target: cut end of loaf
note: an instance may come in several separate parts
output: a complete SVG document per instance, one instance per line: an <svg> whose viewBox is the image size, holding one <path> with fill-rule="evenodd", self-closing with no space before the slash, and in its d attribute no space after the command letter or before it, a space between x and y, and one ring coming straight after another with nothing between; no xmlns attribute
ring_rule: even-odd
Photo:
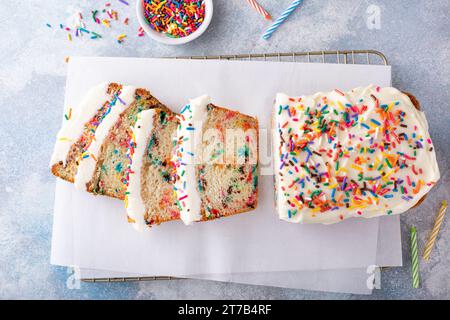
<svg viewBox="0 0 450 320"><path fill-rule="evenodd" d="M256 118L210 104L207 108L208 115L207 120L203 127L203 132L214 132L213 139L203 137L203 149L212 150L211 155L207 154L204 164L197 166L198 187L202 203L202 220L208 220L228 216L253 210L257 207L258 191L258 122Z"/></svg>

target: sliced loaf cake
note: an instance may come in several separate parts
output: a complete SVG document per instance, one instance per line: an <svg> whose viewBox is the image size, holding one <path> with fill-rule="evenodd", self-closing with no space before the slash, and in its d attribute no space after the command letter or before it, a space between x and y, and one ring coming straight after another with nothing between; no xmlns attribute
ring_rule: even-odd
<svg viewBox="0 0 450 320"><path fill-rule="evenodd" d="M154 108L159 108L170 112L167 108L155 98L145 89L128 86L123 88L118 98L120 102L119 106L116 110L112 110L108 116L106 121L98 127L95 133L95 142L90 145L87 149L83 150L83 154L75 180L75 184L77 188L86 190L95 194L105 195L121 199L125 199L126 183L126 170L129 165L129 159L126 155L132 131L131 129L136 122L138 113L142 111Z"/></svg>
<svg viewBox="0 0 450 320"><path fill-rule="evenodd" d="M231 215L252 210L257 206L258 164L258 122L256 118L213 105L207 95L192 100L183 109L179 117L180 123L177 133L175 152L172 160L175 168L175 190L181 218L186 225L196 221L202 221Z"/></svg>
<svg viewBox="0 0 450 320"><path fill-rule="evenodd" d="M82 158L82 155L90 145L94 137L95 131L109 113L118 103L118 98L122 85L115 83L102 83L92 88L74 111L70 108L61 130L57 133L57 139L50 165L52 173L56 176L73 183L79 162Z"/></svg>
<svg viewBox="0 0 450 320"><path fill-rule="evenodd" d="M171 111L160 109L153 109L140 112L137 116L137 121L132 129L132 133L127 154L129 162L125 177L127 187L125 201L129 221L140 231L145 225L150 226L173 220L179 219L179 210L176 204L176 195L173 189L174 168L171 163L171 159L173 151L173 143L179 122L175 115Z"/></svg>

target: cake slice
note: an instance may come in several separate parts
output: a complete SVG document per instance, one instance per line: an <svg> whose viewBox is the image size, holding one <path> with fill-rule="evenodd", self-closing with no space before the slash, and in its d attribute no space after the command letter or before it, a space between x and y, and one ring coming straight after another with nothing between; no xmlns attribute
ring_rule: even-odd
<svg viewBox="0 0 450 320"><path fill-rule="evenodd" d="M137 120L133 128L128 150L129 165L126 172L126 191L125 204L127 211L128 219L137 230L142 230L145 225L150 226L173 220L179 219L179 210L176 204L176 195L173 189L174 168L171 163L171 159L173 151L173 142L179 122L174 113L161 109L152 109L140 112L137 116Z"/></svg>
<svg viewBox="0 0 450 320"><path fill-rule="evenodd" d="M290 97L284 94L277 94L273 112L273 136L276 206L280 218L290 222L331 224L353 217L362 217L367 218L401 213L416 205L440 178L435 152L428 130L428 126L424 113L419 111L418 101L411 95L403 93L394 88L382 88L372 85L345 92L338 90L327 92L320 92L310 96Z"/></svg>
<svg viewBox="0 0 450 320"><path fill-rule="evenodd" d="M177 133L174 155L172 161L175 168L174 187L176 194L176 201L180 211L180 216L185 224L190 224L195 221L203 221L253 210L257 206L258 178L258 122L256 118L213 105L207 95L192 100L183 109L179 117L180 123Z"/></svg>
<svg viewBox="0 0 450 320"><path fill-rule="evenodd" d="M51 170L54 175L72 183L77 170L78 165L83 153L89 146L93 139L95 130L101 123L108 114L118 103L118 96L122 85L115 83L102 83L92 88L84 98L75 110L69 109L68 115L66 115L66 119L61 129L58 133L56 143L50 164Z"/></svg>
<svg viewBox="0 0 450 320"><path fill-rule="evenodd" d="M127 86L122 89L118 99L117 108L111 109L104 121L98 127L94 134L95 138L92 144L82 150L82 155L75 179L75 184L77 188L96 194L109 196L123 200L125 197L126 185L126 170L129 165L129 159L126 155L133 127L137 119L137 114L142 111L154 108L159 108L170 112L166 107L150 94L150 92L144 89L131 86Z"/></svg>

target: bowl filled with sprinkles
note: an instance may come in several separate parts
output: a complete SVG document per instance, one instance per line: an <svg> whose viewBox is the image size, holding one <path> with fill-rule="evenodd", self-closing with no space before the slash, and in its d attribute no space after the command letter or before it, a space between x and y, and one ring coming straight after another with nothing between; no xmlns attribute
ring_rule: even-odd
<svg viewBox="0 0 450 320"><path fill-rule="evenodd" d="M137 0L137 14L139 22L145 33L155 40L162 43L174 45L183 44L191 41L199 37L207 28L212 18L213 10L213 4L212 0Z"/></svg>

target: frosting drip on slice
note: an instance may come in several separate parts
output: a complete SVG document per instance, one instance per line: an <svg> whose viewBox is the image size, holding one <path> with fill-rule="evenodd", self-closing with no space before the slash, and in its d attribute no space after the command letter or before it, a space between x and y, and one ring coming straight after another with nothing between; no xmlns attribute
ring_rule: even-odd
<svg viewBox="0 0 450 320"><path fill-rule="evenodd" d="M273 113L273 140L275 153L274 164L276 188L276 203L280 218L291 222L312 223L335 223L348 218L361 216L367 218L385 215L402 213L415 205L432 187L439 179L440 175L433 145L428 132L428 126L424 113L416 109L408 96L394 88L382 88L372 85L347 92L335 91L293 98L283 94L277 95Z"/></svg>
<svg viewBox="0 0 450 320"><path fill-rule="evenodd" d="M62 162L65 166L67 156L72 145L82 136L85 125L90 119L94 117L97 112L105 102L109 100L111 96L107 93L109 84L105 82L92 88L81 102L73 115L65 121L60 131L58 132L56 144L51 158L50 167L57 163Z"/></svg>
<svg viewBox="0 0 450 320"><path fill-rule="evenodd" d="M191 99L189 104L184 107L179 117L180 122L175 143L174 155L172 161L176 170L176 174L174 187L177 197L177 203L180 209L180 217L183 222L188 225L195 221L200 221L202 217L201 213L202 205L198 187L199 181L196 170L196 165L201 163L202 149L201 151L203 125L207 118L207 107L210 102L210 97L205 95L192 100Z"/></svg>
<svg viewBox="0 0 450 320"><path fill-rule="evenodd" d="M87 184L92 178L95 170L102 146L110 130L119 119L122 112L129 107L134 100L135 96L136 87L132 86L125 86L120 91L118 96L110 104L109 109L106 115L95 131L95 136L94 138L82 155L75 178L75 186L77 189L86 190Z"/></svg>
<svg viewBox="0 0 450 320"><path fill-rule="evenodd" d="M129 157L131 158L129 170L128 182L125 200L125 206L129 220L137 230L142 230L146 224L145 220L146 208L144 201L141 194L141 170L144 156L147 149L149 140L154 126L153 121L155 114L155 110L151 109L143 111L138 114L138 119L133 128L129 151Z"/></svg>

